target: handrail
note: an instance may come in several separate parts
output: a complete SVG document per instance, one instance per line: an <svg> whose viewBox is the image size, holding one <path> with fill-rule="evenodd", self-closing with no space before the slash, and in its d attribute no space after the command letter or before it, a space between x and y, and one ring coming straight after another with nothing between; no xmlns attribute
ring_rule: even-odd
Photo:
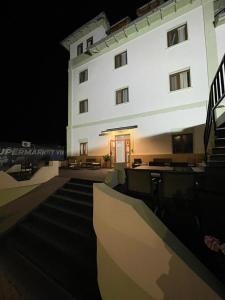
<svg viewBox="0 0 225 300"><path fill-rule="evenodd" d="M219 105L225 97L225 53L218 68L211 85L210 89L208 107L206 122L206 125L204 135L204 141L205 153L207 159L207 151L209 140L210 135L212 127L212 125L214 126L214 130L216 129L215 110Z"/></svg>

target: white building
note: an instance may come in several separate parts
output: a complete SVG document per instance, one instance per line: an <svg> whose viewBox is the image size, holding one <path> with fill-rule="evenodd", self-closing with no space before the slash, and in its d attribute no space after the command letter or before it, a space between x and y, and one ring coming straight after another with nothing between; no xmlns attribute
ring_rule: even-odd
<svg viewBox="0 0 225 300"><path fill-rule="evenodd" d="M67 37L62 43L70 52L69 71L69 85L67 143L67 156L81 156L85 154L92 157L101 157L106 154L111 154L113 162L131 161L135 158L142 158L146 163L154 158L166 157L171 158L175 161L196 161L202 159L204 151L203 142L203 137L209 91L209 87L221 59L225 51L225 20L224 11L220 12L225 5L224 0L215 1L211 0L173 0L167 1L158 1L162 4L154 9L149 9L146 5L138 10L139 17L130 23L126 18L111 28L106 16L102 13Z"/></svg>

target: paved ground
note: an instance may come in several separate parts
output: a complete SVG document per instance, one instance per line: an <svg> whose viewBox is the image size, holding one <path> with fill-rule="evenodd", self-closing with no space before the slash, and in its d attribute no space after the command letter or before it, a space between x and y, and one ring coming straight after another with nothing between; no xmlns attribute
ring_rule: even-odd
<svg viewBox="0 0 225 300"><path fill-rule="evenodd" d="M84 168L82 169L77 170L69 169L60 169L60 176L68 178L68 177L73 178L71 177L76 178L89 179L99 181L104 181L105 178L107 173L110 169L105 168L97 169L90 169Z"/></svg>

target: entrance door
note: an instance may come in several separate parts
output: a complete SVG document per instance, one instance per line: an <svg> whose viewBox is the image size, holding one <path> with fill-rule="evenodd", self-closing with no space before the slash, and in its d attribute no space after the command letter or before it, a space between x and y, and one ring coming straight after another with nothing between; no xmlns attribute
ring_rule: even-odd
<svg viewBox="0 0 225 300"><path fill-rule="evenodd" d="M130 161L130 137L131 136L127 135L116 136L115 139L110 141L110 148L111 160L112 164L115 163L122 163L124 162L128 164Z"/></svg>

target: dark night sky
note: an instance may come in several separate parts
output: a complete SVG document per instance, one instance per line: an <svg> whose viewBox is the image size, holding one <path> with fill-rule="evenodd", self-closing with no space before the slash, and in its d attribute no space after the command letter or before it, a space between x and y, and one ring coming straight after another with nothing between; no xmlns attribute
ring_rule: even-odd
<svg viewBox="0 0 225 300"><path fill-rule="evenodd" d="M61 40L102 11L105 11L111 24L128 15L133 19L137 8L149 1L139 0L124 2L123 7L120 1L105 1L103 5L102 1L93 1L89 3L85 1L79 2L78 8L78 1L60 1L60 3L48 1L43 2L34 0L27 2L18 1L14 3L10 1L1 10L3 14L1 30L1 42L3 51L2 55L1 74L2 81L1 88L0 142L18 142L26 140L36 143L58 144L65 145L66 139L67 111L67 73L69 53L59 44Z"/></svg>

